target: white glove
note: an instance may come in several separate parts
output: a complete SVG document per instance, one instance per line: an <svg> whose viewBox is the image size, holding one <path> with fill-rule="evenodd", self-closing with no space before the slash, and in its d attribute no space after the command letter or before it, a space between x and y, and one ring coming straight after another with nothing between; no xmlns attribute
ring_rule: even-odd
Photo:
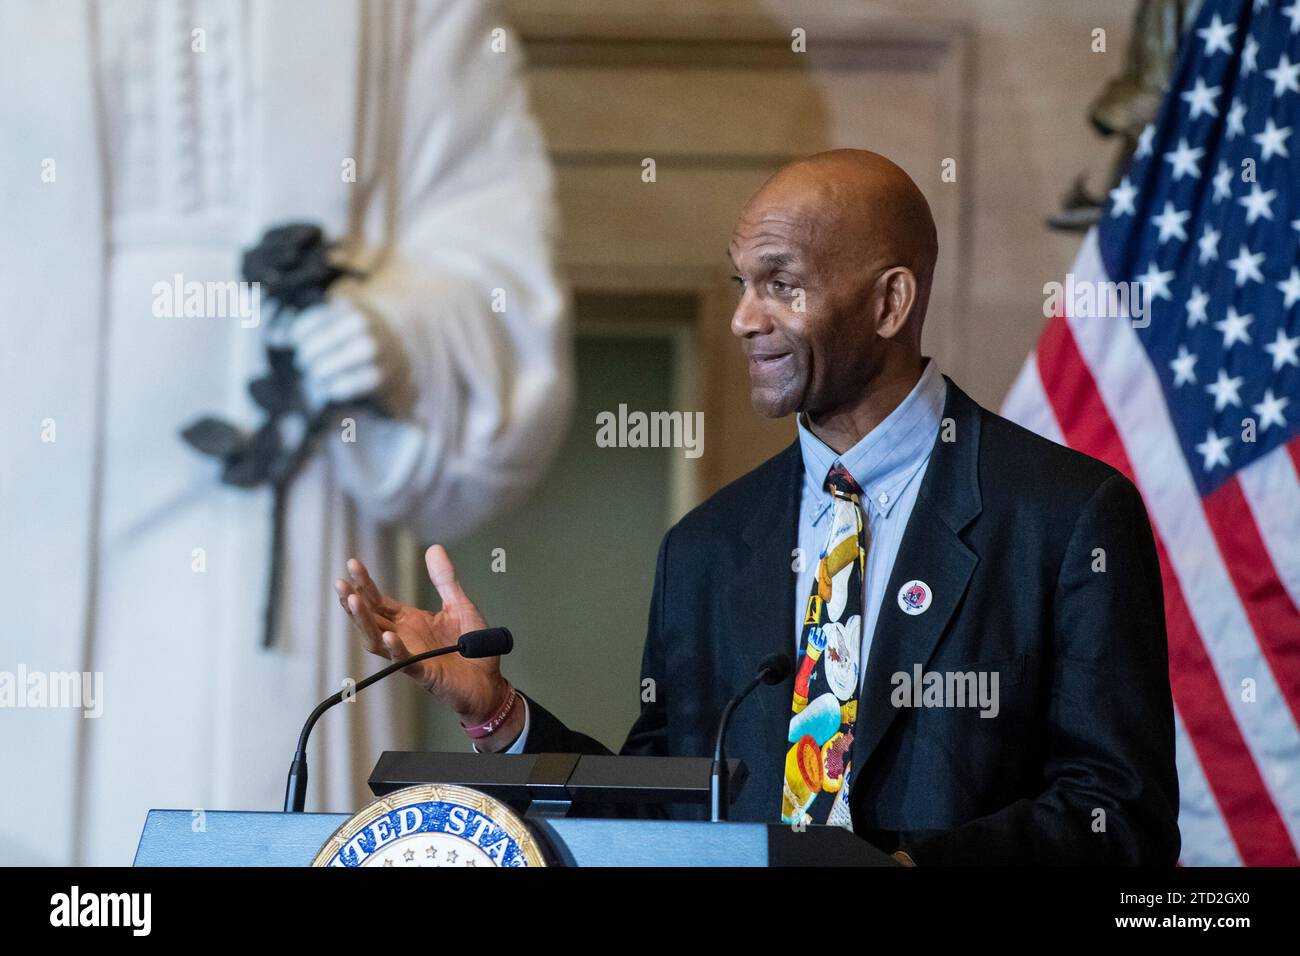
<svg viewBox="0 0 1300 956"><path fill-rule="evenodd" d="M392 415L402 417L410 405L409 363L401 342L381 319L371 311L347 299L340 297L305 310L295 317L289 333L296 355L295 362L301 374L308 402L314 413L330 402L344 403L367 397L376 397Z"/></svg>

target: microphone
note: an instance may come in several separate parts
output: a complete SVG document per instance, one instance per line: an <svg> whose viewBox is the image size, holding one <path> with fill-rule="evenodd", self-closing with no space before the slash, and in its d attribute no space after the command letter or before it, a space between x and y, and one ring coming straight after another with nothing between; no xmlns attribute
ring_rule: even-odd
<svg viewBox="0 0 1300 956"><path fill-rule="evenodd" d="M495 627L468 632L460 637L456 643L396 661L355 684L351 692L357 692L412 664L456 652L469 659L507 655L513 649L513 636L507 628ZM287 779L284 812L302 812L304 808L308 775L306 752L307 741L314 726L323 713L343 700L346 693L341 690L321 702L312 712L303 726Z"/></svg>
<svg viewBox="0 0 1300 956"><path fill-rule="evenodd" d="M724 755L725 736L733 713L740 703L760 684L774 685L783 682L793 671L793 665L788 655L776 653L764 658L755 677L737 694L727 704L722 714L715 740L715 750L711 773L711 822L720 822L726 819L730 802L728 791L729 778Z"/></svg>
<svg viewBox="0 0 1300 956"><path fill-rule="evenodd" d="M468 632L460 637L456 647L464 658L471 659L502 656L510 653L513 648L513 636L509 629L502 627L494 627ZM413 657L410 661L417 660Z"/></svg>

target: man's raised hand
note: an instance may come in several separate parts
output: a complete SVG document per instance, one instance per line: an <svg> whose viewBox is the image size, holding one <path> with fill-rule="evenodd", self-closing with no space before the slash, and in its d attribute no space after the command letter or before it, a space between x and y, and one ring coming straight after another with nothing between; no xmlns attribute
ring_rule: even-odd
<svg viewBox="0 0 1300 956"><path fill-rule="evenodd" d="M482 616L461 588L448 555L442 545L432 545L425 554L428 574L442 601L442 609L435 613L398 602L378 589L362 562L354 558L347 561L347 576L334 582L339 600L361 632L367 651L390 660L397 660L456 643L462 634L488 626ZM467 659L453 654L413 664L405 671L430 692L447 703L467 727L485 722L502 704L509 687L500 672L499 658Z"/></svg>

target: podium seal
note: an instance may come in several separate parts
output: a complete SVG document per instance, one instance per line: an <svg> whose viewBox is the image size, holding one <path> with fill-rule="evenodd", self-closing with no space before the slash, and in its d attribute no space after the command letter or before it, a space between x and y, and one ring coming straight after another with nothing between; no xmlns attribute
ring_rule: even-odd
<svg viewBox="0 0 1300 956"><path fill-rule="evenodd" d="M419 785L396 791L360 810L333 833L312 861L314 867L368 867L373 866L412 867L537 867L546 865L539 844L522 819L506 805L471 788L448 785Z"/></svg>

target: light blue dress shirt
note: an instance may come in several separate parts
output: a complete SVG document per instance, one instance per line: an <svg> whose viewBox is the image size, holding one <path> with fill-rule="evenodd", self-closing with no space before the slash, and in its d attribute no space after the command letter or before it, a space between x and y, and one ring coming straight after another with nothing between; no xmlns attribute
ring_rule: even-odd
<svg viewBox="0 0 1300 956"><path fill-rule="evenodd" d="M868 552L864 588L860 683L865 679L866 661L884 593L938 433L948 386L932 358L909 395L876 427L840 457L807 428L801 413L796 424L804 465L804 477L797 544L805 558L796 578L794 640L797 653L802 632L805 605L829 527L832 497L824 487L825 477L836 462L843 464L864 491L862 502L868 522L867 541ZM523 733L505 753L523 753L531 721L525 701L520 702L526 708Z"/></svg>
<svg viewBox="0 0 1300 956"><path fill-rule="evenodd" d="M928 360L922 375L908 396L881 422L841 456L809 431L802 414L798 416L798 436L805 468L797 544L803 556L802 569L797 573L794 627L796 655L802 633L807 599L812 589L818 563L830 525L832 496L824 487L826 475L837 462L845 467L863 490L862 503L867 521L866 537L867 555L865 574L859 684L865 679L866 663L877 620L901 542L941 426L947 385L934 360Z"/></svg>

